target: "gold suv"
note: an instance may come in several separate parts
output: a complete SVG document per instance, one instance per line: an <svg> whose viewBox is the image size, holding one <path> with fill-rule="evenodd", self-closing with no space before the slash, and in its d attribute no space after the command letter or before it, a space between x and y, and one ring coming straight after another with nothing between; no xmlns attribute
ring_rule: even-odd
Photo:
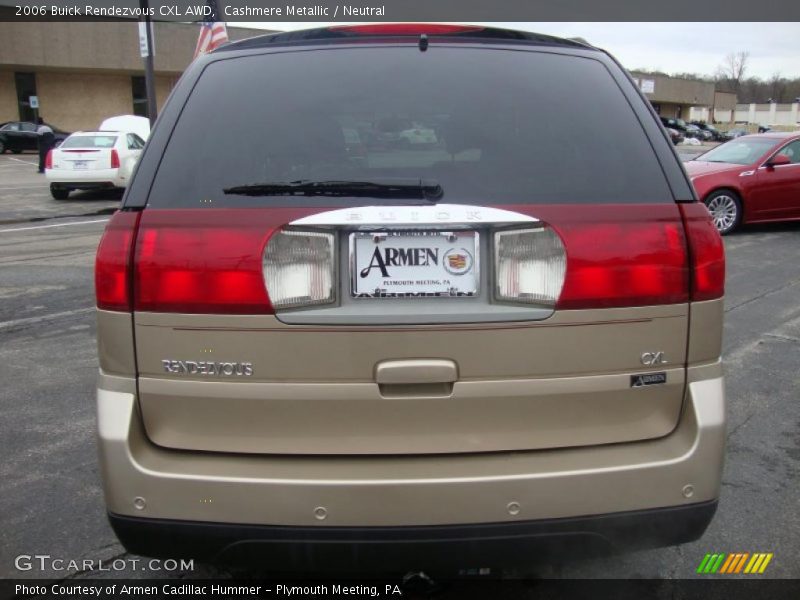
<svg viewBox="0 0 800 600"><path fill-rule="evenodd" d="M682 543L700 537L715 512L723 462L725 418L721 349L724 273L723 246L706 209L698 200L656 114L627 74L607 53L579 43L535 34L470 26L369 24L270 35L233 43L194 62L177 84L148 142L128 189L99 246L96 268L100 370L97 390L99 443L107 506L112 525L126 549L145 555L232 559L254 552L275 569L465 566L509 566L568 542L613 549Z"/></svg>

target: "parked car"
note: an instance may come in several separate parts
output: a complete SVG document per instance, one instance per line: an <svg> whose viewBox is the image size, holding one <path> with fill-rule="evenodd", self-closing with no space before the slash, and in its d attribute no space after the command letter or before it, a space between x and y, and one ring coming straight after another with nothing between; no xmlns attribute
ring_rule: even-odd
<svg viewBox="0 0 800 600"><path fill-rule="evenodd" d="M686 136L688 131L686 122L682 119L669 117L660 116L659 118L664 126L667 127L678 130Z"/></svg>
<svg viewBox="0 0 800 600"><path fill-rule="evenodd" d="M686 169L699 196L707 206L718 230L723 234L732 233L740 224L800 219L800 133L770 133L749 135L725 143L685 164Z"/></svg>
<svg viewBox="0 0 800 600"><path fill-rule="evenodd" d="M31 122L23 121L12 121L0 124L0 154L10 151L17 154L27 150L37 150L39 137L37 133L37 125ZM70 134L55 127L55 126L47 124L54 131L55 143L56 146L60 145Z"/></svg>
<svg viewBox="0 0 800 600"><path fill-rule="evenodd" d="M119 131L95 131L93 132L77 132L68 137L59 147L52 150L47 155L45 169L46 178L50 183L50 191L53 198L59 200L67 199L71 191L76 190L125 188L145 143L138 134Z"/></svg>
<svg viewBox="0 0 800 600"><path fill-rule="evenodd" d="M687 131L686 136L703 141L711 140L714 136L708 131L704 130L698 126L693 124L687 124L686 129Z"/></svg>
<svg viewBox="0 0 800 600"><path fill-rule="evenodd" d="M705 139L716 141L723 141L723 134L717 129L712 125L710 125L702 121L692 121L691 124L696 126L705 132L707 137Z"/></svg>
<svg viewBox="0 0 800 600"><path fill-rule="evenodd" d="M399 132L399 137L402 144L409 145L433 145L437 143L437 139L436 132L432 129L416 123L410 128Z"/></svg>
<svg viewBox="0 0 800 600"><path fill-rule="evenodd" d="M669 136L673 143L673 144L677 145L682 142L686 139L681 131L668 127L666 129Z"/></svg>
<svg viewBox="0 0 800 600"><path fill-rule="evenodd" d="M720 489L725 439L725 392L720 357L724 278L723 243L645 98L614 58L581 43L531 33L464 25L371 23L275 34L234 42L194 60L173 89L124 196L99 245L95 270L100 368L97 397L100 462L111 525L126 548L136 554L239 560L249 550L273 570L418 570L476 565L506 568L528 565L546 543L624 549L685 542L700 537L714 514ZM367 144L358 158L348 153L346 128L381 121L385 133L405 131L406 123L436 123L437 143L398 148ZM222 106L226 118L209 118Z"/></svg>
<svg viewBox="0 0 800 600"><path fill-rule="evenodd" d="M735 139L744 136L748 135L750 133L746 129L740 128L735 128L728 131L727 134L728 139Z"/></svg>

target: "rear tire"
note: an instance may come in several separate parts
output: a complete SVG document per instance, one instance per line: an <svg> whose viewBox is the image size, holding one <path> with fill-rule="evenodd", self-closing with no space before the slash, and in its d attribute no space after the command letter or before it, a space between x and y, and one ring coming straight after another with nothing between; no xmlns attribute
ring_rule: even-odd
<svg viewBox="0 0 800 600"><path fill-rule="evenodd" d="M742 205L741 200L737 193L731 190L724 189L714 191L705 198L704 202L710 213L715 226L721 235L726 235L734 231L740 225L742 218Z"/></svg>
<svg viewBox="0 0 800 600"><path fill-rule="evenodd" d="M68 189L57 186L54 184L50 184L50 192L52 196L55 200L67 200L70 192Z"/></svg>

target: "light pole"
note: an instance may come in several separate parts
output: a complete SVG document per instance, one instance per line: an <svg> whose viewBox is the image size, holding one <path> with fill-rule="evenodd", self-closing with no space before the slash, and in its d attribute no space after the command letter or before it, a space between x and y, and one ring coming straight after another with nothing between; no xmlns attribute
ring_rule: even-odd
<svg viewBox="0 0 800 600"><path fill-rule="evenodd" d="M154 47L152 37L152 24L149 13L149 4L148 0L139 0L141 9L144 16L146 47L146 53L142 52L144 60L145 72L145 78L147 101L147 113L152 127L157 117L157 110L154 75Z"/></svg>

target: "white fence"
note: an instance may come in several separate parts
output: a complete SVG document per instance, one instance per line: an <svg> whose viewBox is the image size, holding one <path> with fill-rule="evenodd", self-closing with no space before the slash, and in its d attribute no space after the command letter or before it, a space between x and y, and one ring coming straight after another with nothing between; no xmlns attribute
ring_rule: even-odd
<svg viewBox="0 0 800 600"><path fill-rule="evenodd" d="M774 126L784 128L800 128L800 103L786 104L755 104L737 105L735 110L712 110L707 107L691 107L689 119L708 122L713 121L719 123L743 123Z"/></svg>

